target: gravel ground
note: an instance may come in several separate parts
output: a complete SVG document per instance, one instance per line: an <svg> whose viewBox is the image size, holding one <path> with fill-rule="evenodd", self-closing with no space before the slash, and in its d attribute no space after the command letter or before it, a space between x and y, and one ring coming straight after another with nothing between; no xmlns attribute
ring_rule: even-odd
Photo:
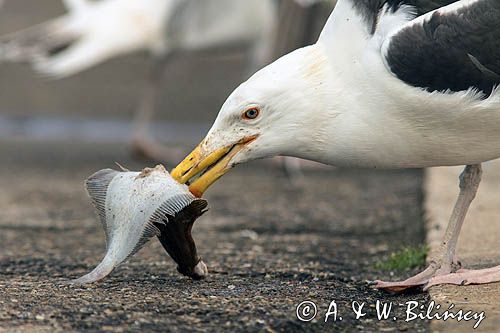
<svg viewBox="0 0 500 333"><path fill-rule="evenodd" d="M145 164L130 161L126 149L111 145L0 143L2 161L0 167L0 260L0 332L139 331L157 332L174 331L269 331L289 332L310 331L428 331L428 323L417 321L405 323L401 308L396 306L398 321L376 321L374 308L376 301L403 303L409 300L428 301L426 295L393 296L372 290L365 281L377 278L394 278L410 274L376 271L373 264L394 250L423 242L421 171L378 171L336 170L307 173L307 183L301 190L290 187L280 171L258 164L238 168L214 186L208 194L211 210L197 222L193 233L199 250L211 273L205 281L194 282L177 274L174 264L155 239L137 255L119 268L104 282L83 288L60 286L58 282L83 275L94 267L104 254L104 237L82 185L83 179L98 169L112 166L117 161L130 168L138 169ZM313 322L303 323L296 318L296 305L305 300L315 301L319 311L318 316ZM336 301L342 321L324 323L324 315L332 299ZM350 309L352 301L366 302L366 317L356 321Z"/></svg>

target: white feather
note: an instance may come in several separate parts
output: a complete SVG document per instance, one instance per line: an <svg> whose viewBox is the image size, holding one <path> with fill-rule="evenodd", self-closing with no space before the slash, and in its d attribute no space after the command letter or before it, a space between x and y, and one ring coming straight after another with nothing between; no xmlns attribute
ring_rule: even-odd
<svg viewBox="0 0 500 333"><path fill-rule="evenodd" d="M53 78L61 78L76 74L111 58L141 50L146 50L158 57L173 51L189 51L220 46L230 43L242 41L252 44L253 63L262 63L271 52L276 10L273 0L250 1L242 0L104 0L99 1L77 0L66 0L65 4L70 12L65 16L19 33L4 37L0 47L0 59L6 61L25 61L32 62L37 72ZM70 47L53 55L51 49L72 41ZM32 36L38 37L33 40Z"/></svg>

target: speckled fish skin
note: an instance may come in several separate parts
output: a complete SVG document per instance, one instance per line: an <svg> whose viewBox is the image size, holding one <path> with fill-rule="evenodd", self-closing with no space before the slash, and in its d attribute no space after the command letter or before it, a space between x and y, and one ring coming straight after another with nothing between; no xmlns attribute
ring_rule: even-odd
<svg viewBox="0 0 500 333"><path fill-rule="evenodd" d="M176 182L169 174L164 167L160 165L153 169L149 168L145 169L141 172L117 171L110 169L101 170L88 178L85 184L88 192L98 213L106 235L106 255L100 264L90 273L69 283L84 284L96 282L107 276L119 265L138 251L153 237L158 236L166 250L179 265L178 271L195 279L203 278L207 273L206 266L197 255L195 244L191 236L191 227L195 220L205 212L207 205L205 200L195 198L189 191L187 187Z"/></svg>

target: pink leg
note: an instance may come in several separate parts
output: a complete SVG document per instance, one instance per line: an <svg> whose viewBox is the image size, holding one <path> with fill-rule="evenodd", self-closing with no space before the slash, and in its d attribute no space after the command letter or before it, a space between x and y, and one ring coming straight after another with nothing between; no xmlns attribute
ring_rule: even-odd
<svg viewBox="0 0 500 333"><path fill-rule="evenodd" d="M332 170L333 167L319 163L292 157L279 156L269 159L265 160L265 164L266 163L273 167L282 169L287 177L291 186L298 188L302 188L305 184L305 176L303 172L304 170L313 171Z"/></svg>
<svg viewBox="0 0 500 333"><path fill-rule="evenodd" d="M167 147L160 144L146 136L140 137L135 137L131 144L132 152L136 157L151 160L157 163L164 163L167 165L174 165L180 161L185 157L188 152L182 149L174 147Z"/></svg>
<svg viewBox="0 0 500 333"><path fill-rule="evenodd" d="M150 159L161 163L174 164L181 160L187 152L181 149L165 147L153 140L149 134L149 126L152 120L156 105L156 101L159 93L164 72L173 54L169 54L162 59L158 59L153 62L149 79L144 91L139 108L136 113L134 124L134 135L131 144L133 153L138 157Z"/></svg>
<svg viewBox="0 0 500 333"><path fill-rule="evenodd" d="M432 260L428 268L415 276L404 281L396 282L392 282L376 281L375 288L395 292L400 292L410 288L427 285L433 279L446 276L456 271L460 265L455 260L455 252L458 239L467 211L477 192L481 178L482 170L481 165L475 165L471 166L467 166L460 177L460 193L454 208L446 231L440 249L438 257Z"/></svg>
<svg viewBox="0 0 500 333"><path fill-rule="evenodd" d="M424 290L426 290L433 286L445 284L459 285L463 285L486 284L491 283L500 282L500 265L495 267L486 269L478 270L460 270L455 273L451 273L446 275L432 277L429 282L425 285Z"/></svg>

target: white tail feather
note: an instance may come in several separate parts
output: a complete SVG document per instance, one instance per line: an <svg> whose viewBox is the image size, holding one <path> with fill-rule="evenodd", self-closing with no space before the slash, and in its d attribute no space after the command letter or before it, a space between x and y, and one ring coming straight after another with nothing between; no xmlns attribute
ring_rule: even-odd
<svg viewBox="0 0 500 333"><path fill-rule="evenodd" d="M112 56L107 49L107 44L100 40L96 39L84 39L77 42L68 49L57 55L48 58L46 57L40 58L34 62L33 67L40 74L55 79L63 78L71 76L90 68L106 60Z"/></svg>
<svg viewBox="0 0 500 333"><path fill-rule="evenodd" d="M31 62L40 57L45 56L53 49L70 42L78 37L78 33L71 25L71 21L66 17L62 17L32 27L21 31L4 36L0 38L0 62Z"/></svg>

